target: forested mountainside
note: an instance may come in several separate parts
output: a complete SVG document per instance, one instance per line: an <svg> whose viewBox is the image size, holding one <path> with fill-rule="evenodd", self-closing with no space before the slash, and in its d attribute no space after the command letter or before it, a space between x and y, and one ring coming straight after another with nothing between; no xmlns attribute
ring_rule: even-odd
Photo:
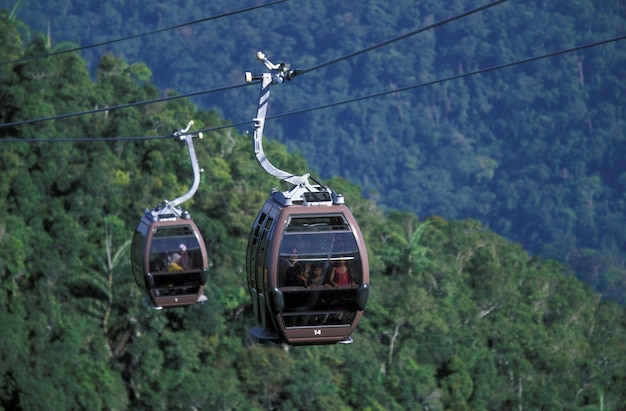
<svg viewBox="0 0 626 411"><path fill-rule="evenodd" d="M386 208L408 211L424 218L436 214L448 219L472 218L511 240L522 243L533 254L555 258L571 266L578 277L608 298L625 303L624 260L626 247L625 210L626 175L624 123L625 113L626 41L617 41L476 75L470 73L626 35L625 8L621 1L508 0L452 21L446 21L490 2L477 0L441 1L375 0L361 2L298 0L278 2L126 1L89 2L77 1L3 0L4 6L48 38L51 50L90 45L161 30L157 33L83 50L93 76L102 56L110 51L128 63L145 62L153 73L151 80L162 92L192 93L243 82L243 71L263 70L253 56L261 49L274 61L284 61L307 72L275 94L269 116L325 106L329 107L268 122L267 133L294 151L300 151L315 172L324 178L339 175L361 186L367 197ZM250 87L195 97L194 102L204 109L213 109L234 123L248 120L254 108L257 89ZM340 58L433 25L437 26L346 59ZM408 87L405 91L340 105L334 103Z"/></svg>
<svg viewBox="0 0 626 411"><path fill-rule="evenodd" d="M567 273L564 265L534 257L475 220L421 219L409 212L386 211L360 194L363 188L336 177L326 181L346 198L365 234L372 272L370 299L352 345L305 347L260 346L250 342L251 306L244 278L245 244L253 219L275 181L259 171L252 154L251 136L226 128L210 132L195 147L204 172L200 189L186 205L203 233L211 261L206 305L158 311L147 309L131 276L128 244L144 209L185 192L190 183L185 150L170 138L106 140L102 137L165 136L194 119L196 129L226 125L226 119L183 99L40 122L6 126L13 122L156 98L164 92L150 81L150 66L107 55L100 59L92 79L85 60L77 52L36 59L50 50L44 38L33 35L10 11L0 14L0 161L0 410L190 410L351 410L494 410L515 409L620 410L626 405L626 316L622 305L604 299ZM289 170L305 172L308 161L277 143L266 143L267 156Z"/></svg>

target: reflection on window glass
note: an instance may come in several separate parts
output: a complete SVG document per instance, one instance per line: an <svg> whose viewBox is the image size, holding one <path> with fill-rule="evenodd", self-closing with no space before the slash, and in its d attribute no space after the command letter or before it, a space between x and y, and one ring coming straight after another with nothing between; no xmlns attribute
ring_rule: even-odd
<svg viewBox="0 0 626 411"><path fill-rule="evenodd" d="M287 232L319 231L344 230L349 231L350 227L343 215L322 215L318 216L310 216L298 217L294 216L290 218L286 231Z"/></svg>
<svg viewBox="0 0 626 411"><path fill-rule="evenodd" d="M284 321L286 327L311 326L327 326L350 325L356 316L357 308L355 304L356 289L319 289L316 291L292 291L284 292L285 306L282 313Z"/></svg>
<svg viewBox="0 0 626 411"><path fill-rule="evenodd" d="M158 297L187 295L199 293L198 292L200 285L200 275L197 273L187 273L169 274L171 273L155 276L155 284L153 288L154 295Z"/></svg>
<svg viewBox="0 0 626 411"><path fill-rule="evenodd" d="M356 241L351 232L339 231L322 231L318 232L285 233L280 249L278 276L278 286L301 286L305 288L350 286L354 287L362 283L362 267Z"/></svg>
<svg viewBox="0 0 626 411"><path fill-rule="evenodd" d="M152 272L180 272L192 270L202 269L202 254L198 240L195 236L193 230L188 226L174 226L172 227L161 227L156 229L152 239L150 253L150 268Z"/></svg>

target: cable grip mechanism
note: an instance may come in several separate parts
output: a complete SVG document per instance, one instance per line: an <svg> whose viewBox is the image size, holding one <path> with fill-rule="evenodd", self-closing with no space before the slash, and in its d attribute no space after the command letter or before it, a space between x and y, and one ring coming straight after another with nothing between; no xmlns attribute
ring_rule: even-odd
<svg viewBox="0 0 626 411"><path fill-rule="evenodd" d="M270 61L262 51L258 51L256 55L258 60L262 61L267 68L268 69L273 72L272 83L282 83L286 80L289 81L293 77L301 73L303 71L297 69L291 70L289 63L281 63L275 64ZM246 83L251 83L254 81L259 81L263 80L263 75L254 75L250 72L245 72L245 79Z"/></svg>

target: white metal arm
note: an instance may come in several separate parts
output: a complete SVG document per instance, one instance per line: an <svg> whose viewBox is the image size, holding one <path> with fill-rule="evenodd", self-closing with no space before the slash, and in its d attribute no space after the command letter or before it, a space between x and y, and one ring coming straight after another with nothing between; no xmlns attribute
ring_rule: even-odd
<svg viewBox="0 0 626 411"><path fill-rule="evenodd" d="M192 185L187 193L167 203L170 207L175 207L190 199L196 192L199 186L200 180L200 174L203 170L199 167L193 143L193 138L196 137L202 140L203 136L202 133L192 134L187 134L188 131L193 124L193 121L190 121L185 129L182 129L174 132L174 138L178 140L186 142L192 167L194 180Z"/></svg>
<svg viewBox="0 0 626 411"><path fill-rule="evenodd" d="M283 192L273 191L272 196L278 201L285 204L291 204L295 202L302 202L306 204L336 204L343 203L343 196L337 194L328 187L320 185L313 185L308 182L310 174L305 174L300 176L278 169L267 158L263 149L262 140L270 93L270 87L274 84L280 84L298 74L299 70L290 70L289 65L284 63L272 64L260 50L257 54L257 59L262 60L266 67L274 72L255 76L248 72L246 74L246 81L261 80L261 89L256 117L253 119L254 123L253 145L257 160L262 168L271 175L294 185L293 189ZM327 193L327 195L312 195L315 193Z"/></svg>
<svg viewBox="0 0 626 411"><path fill-rule="evenodd" d="M188 212L182 209L179 205L188 200L196 193L200 183L200 175L203 170L199 167L193 143L193 138L198 138L202 139L202 133L193 134L188 132L194 121L190 121L186 128L173 132L174 139L178 141L184 141L187 145L193 171L193 181L192 185L187 193L178 197L171 201L166 200L153 210L146 210L146 215L154 221L181 218L187 219L191 218Z"/></svg>

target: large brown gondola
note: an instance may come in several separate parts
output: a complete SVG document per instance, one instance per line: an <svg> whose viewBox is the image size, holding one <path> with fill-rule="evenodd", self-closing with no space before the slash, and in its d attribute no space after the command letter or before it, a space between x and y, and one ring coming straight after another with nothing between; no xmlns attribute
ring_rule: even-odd
<svg viewBox="0 0 626 411"><path fill-rule="evenodd" d="M260 326L250 329L250 336L259 343L272 342L293 345L343 343L352 342L351 334L357 326L367 302L369 290L369 267L366 246L357 222L341 196L328 187L314 180L315 184L309 182L310 175L296 176L276 168L266 158L261 144L271 86L290 79L297 73L284 64L274 65L260 52L256 55L272 72L257 76L246 72L246 81L261 80L262 84L254 131L254 151L261 167L270 174L293 185L292 189L282 192L274 189L256 217L248 242L246 267L248 288L252 299L254 315Z"/></svg>
<svg viewBox="0 0 626 411"><path fill-rule="evenodd" d="M186 129L174 133L175 139L186 142L188 148L194 174L194 182L188 193L172 201L165 201L155 209L146 211L135 231L131 246L131 265L135 281L144 294L149 305L156 309L187 306L205 301L204 288L208 273L208 261L206 249L201 233L188 212L178 206L191 198L198 188L201 170L198 165L192 139L201 135L186 134L192 123L190 122Z"/></svg>

